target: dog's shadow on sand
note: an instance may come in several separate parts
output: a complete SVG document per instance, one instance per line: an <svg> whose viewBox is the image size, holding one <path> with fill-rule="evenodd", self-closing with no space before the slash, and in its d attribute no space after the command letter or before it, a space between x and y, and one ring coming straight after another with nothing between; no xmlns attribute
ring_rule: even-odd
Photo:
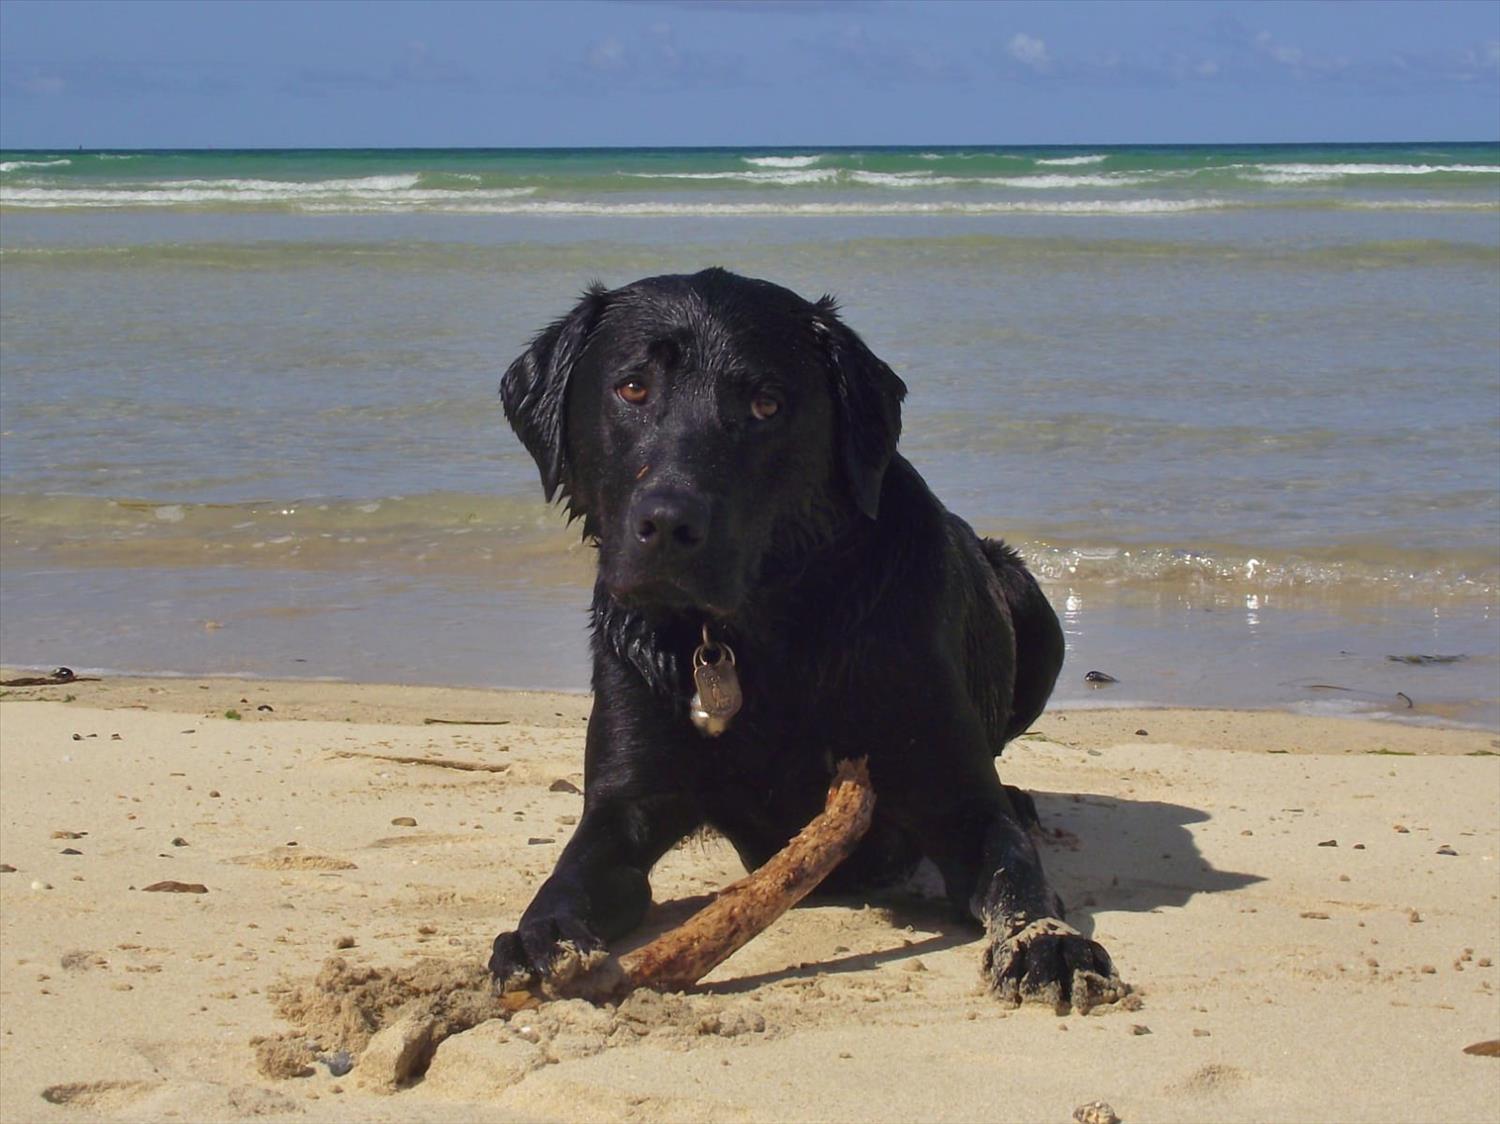
<svg viewBox="0 0 1500 1124"><path fill-rule="evenodd" d="M1146 912L1185 905L1194 895L1235 891L1265 880L1258 874L1217 870L1203 858L1188 828L1212 818L1203 810L1176 804L1093 795L1032 791L1041 824L1037 833L1045 869L1067 907L1067 921L1085 935L1093 935L1095 913L1115 911ZM782 980L867 970L976 941L981 935L977 925L957 919L944 898L936 874L928 868L905 886L864 895L812 895L808 904L875 908L893 928L890 946L877 951L847 954L701 986L703 991L720 994L740 993ZM614 951L627 952L678 925L713 900L713 895L697 895L654 904L641 928ZM907 928L927 936L912 940L901 933Z"/></svg>

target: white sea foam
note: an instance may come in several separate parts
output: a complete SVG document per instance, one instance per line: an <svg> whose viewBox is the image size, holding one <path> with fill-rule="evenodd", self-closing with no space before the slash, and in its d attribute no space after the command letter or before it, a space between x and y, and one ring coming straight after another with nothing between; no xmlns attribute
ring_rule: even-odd
<svg viewBox="0 0 1500 1124"><path fill-rule="evenodd" d="M1251 178L1270 183L1296 183L1326 181L1349 176L1411 176L1447 173L1500 175L1500 165L1416 165L1359 163L1337 164L1275 163L1271 164L1232 165L1228 167L1251 169Z"/></svg>
<svg viewBox="0 0 1500 1124"><path fill-rule="evenodd" d="M102 207L107 208L152 208L179 205L248 204L319 204L318 210L361 210L422 209L456 200L501 201L525 197L537 191L534 186L480 190L411 189L418 178L411 175L301 183L249 180L197 180L159 181L156 185L138 187L121 185L87 189L26 186L0 187L0 205L42 209Z"/></svg>
<svg viewBox="0 0 1500 1124"><path fill-rule="evenodd" d="M1048 174L1027 176L971 177L945 176L922 172L884 173L853 171L847 174L852 181L873 186L916 188L943 186L982 186L1044 190L1049 189L1116 187L1133 186L1151 182L1150 178L1119 174L1081 175Z"/></svg>
<svg viewBox="0 0 1500 1124"><path fill-rule="evenodd" d="M1090 165L1100 163L1107 159L1107 154L1089 154L1084 155L1046 159L1037 159L1035 163L1039 165L1056 166L1069 166Z"/></svg>
<svg viewBox="0 0 1500 1124"><path fill-rule="evenodd" d="M765 171L691 172L637 173L621 173L631 178L703 181L733 181L749 183L791 186L834 181L840 176L837 169L802 169L798 170Z"/></svg>
<svg viewBox="0 0 1500 1124"><path fill-rule="evenodd" d="M771 168L801 168L808 167L816 163L821 159L821 155L813 154L811 155L747 157L742 157L744 162L755 166Z"/></svg>
<svg viewBox="0 0 1500 1124"><path fill-rule="evenodd" d="M351 192L379 192L408 190L416 186L421 178L416 174L401 174L309 181L287 181L256 179L191 179L154 181L162 190L207 189L225 192L276 192L286 194L321 194ZM143 184L141 190L150 190Z"/></svg>
<svg viewBox="0 0 1500 1124"><path fill-rule="evenodd" d="M30 168L41 168L71 165L71 160L65 158L61 159L40 161L31 161L23 160L0 162L0 173L9 172L14 170Z"/></svg>
<svg viewBox="0 0 1500 1124"><path fill-rule="evenodd" d="M721 202L676 203L662 202L523 201L488 203L473 198L479 193L464 193L462 202L419 208L450 213L666 217L689 216L784 216L969 214L1148 215L1234 208L1236 203L1219 199L1188 199L1086 200L1043 202L1019 201L936 201L870 202L854 201L789 203ZM309 202L305 210L327 212L379 209L372 206Z"/></svg>

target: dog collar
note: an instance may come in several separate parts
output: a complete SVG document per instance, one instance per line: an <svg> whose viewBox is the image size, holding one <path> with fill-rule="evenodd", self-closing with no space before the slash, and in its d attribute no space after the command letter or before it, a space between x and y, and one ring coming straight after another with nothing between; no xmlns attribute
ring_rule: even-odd
<svg viewBox="0 0 1500 1124"><path fill-rule="evenodd" d="M711 641L706 621L702 630L702 642L695 650L692 657L695 692L689 706L689 716L695 727L705 736L716 737L724 732L743 704L743 696L738 677L734 652L727 643Z"/></svg>

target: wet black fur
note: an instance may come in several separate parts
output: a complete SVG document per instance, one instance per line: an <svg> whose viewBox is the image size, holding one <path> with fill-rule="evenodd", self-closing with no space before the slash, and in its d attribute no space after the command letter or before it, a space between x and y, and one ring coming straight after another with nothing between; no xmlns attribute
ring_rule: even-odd
<svg viewBox="0 0 1500 1124"><path fill-rule="evenodd" d="M600 575L592 606L595 699L587 736L584 814L571 842L515 929L497 938L490 968L499 978L545 974L562 940L593 948L636 927L650 901L648 873L668 847L705 824L726 835L750 869L767 860L821 808L835 760L868 755L877 801L875 825L830 883L840 890L901 879L925 856L937 865L955 909L1002 943L1028 922L1062 914L1027 829L1036 819L1029 798L998 781L993 758L1043 710L1063 660L1063 639L1055 614L1015 551L979 536L940 503L897 449L904 384L840 319L832 299L808 302L775 285L709 269L696 275L650 278L612 292L594 285L571 313L542 331L501 383L506 415L538 464L546 496L559 495L600 549ZM690 559L659 565L632 540L632 512L645 488L684 490L708 506L707 540ZM721 737L707 738L687 718L692 654L705 624L736 653L745 706ZM1079 946L1056 963L1024 966L1038 980L1063 975L1078 958L1108 967L1103 950L1078 936ZM783 398L781 411L767 423L751 420L746 401L767 386ZM649 406L622 408L614 387L633 374L650 386Z"/></svg>

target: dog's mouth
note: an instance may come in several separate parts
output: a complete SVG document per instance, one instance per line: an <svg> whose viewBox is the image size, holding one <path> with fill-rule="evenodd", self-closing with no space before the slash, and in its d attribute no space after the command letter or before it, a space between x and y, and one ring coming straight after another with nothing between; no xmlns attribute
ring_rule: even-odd
<svg viewBox="0 0 1500 1124"><path fill-rule="evenodd" d="M605 585L614 600L626 608L650 616L661 616L691 614L712 620L733 617L743 599L736 591L743 586L726 575L724 580L714 580L713 576L694 571L664 573L652 570L609 573L612 567L606 567Z"/></svg>
<svg viewBox="0 0 1500 1124"><path fill-rule="evenodd" d="M689 585L668 579L653 578L642 581L619 583L605 582L611 597L622 606L649 616L664 615L696 614L711 619L722 619L734 616L737 606L725 598L706 596Z"/></svg>

